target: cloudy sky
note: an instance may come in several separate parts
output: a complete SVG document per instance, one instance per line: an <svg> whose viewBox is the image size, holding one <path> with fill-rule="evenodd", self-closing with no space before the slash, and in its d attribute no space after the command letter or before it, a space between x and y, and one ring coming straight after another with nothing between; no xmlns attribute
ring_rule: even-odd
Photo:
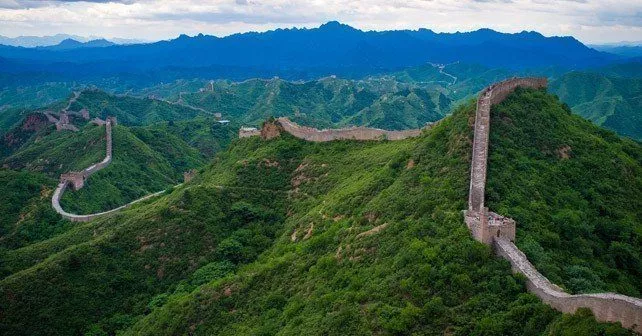
<svg viewBox="0 0 642 336"><path fill-rule="evenodd" d="M153 40L173 38L182 33L193 35L200 33L222 36L237 32L262 31L282 27L314 27L331 20L336 20L364 30L408 29L429 28L439 32L468 31L486 27L505 32L518 32L524 30L535 30L547 35L571 35L586 43L597 43L642 40L642 0L345 0L221 0L207 1L185 0L125 0L119 1L97 0L89 1L67 0L0 0L0 35L10 36L29 35L53 35L58 33Z"/></svg>

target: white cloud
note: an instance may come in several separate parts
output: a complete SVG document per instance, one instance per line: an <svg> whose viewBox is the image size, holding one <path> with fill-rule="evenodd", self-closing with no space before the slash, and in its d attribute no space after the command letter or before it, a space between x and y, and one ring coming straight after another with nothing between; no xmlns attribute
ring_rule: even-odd
<svg viewBox="0 0 642 336"><path fill-rule="evenodd" d="M354 1L332 0L219 0L206 2L194 0L59 1L0 0L0 35L48 35L59 33L112 37L141 38L153 40L171 38L183 33L192 34L203 33L221 36L237 32L260 31L282 27L313 27L330 20L337 20L359 28L369 30L429 28L439 32L467 31L485 27L507 32L535 30L547 35L572 35L586 42L607 42L642 39L642 3L638 0L390 0L372 0Z"/></svg>

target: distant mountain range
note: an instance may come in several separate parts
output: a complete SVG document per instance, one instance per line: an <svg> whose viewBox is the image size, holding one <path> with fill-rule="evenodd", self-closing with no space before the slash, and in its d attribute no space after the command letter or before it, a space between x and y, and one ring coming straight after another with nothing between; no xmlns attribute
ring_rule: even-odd
<svg viewBox="0 0 642 336"><path fill-rule="evenodd" d="M637 45L596 45L591 47L597 50L606 52L626 57L642 57L642 41Z"/></svg>
<svg viewBox="0 0 642 336"><path fill-rule="evenodd" d="M191 77L195 73L205 77L239 79L278 76L291 79L304 79L336 74L345 77L355 77L429 63L448 63L458 61L514 69L535 68L556 66L572 69L603 65L619 60L624 57L591 49L572 37L546 37L536 32L525 32L509 34L486 29L463 33L436 33L427 29L387 31L362 31L338 22L329 22L319 27L311 29L281 29L260 33L236 34L221 38L213 36L199 35L192 37L184 35L172 40L146 44L106 46L102 48L27 48L0 46L0 72L20 73L29 72L48 73L58 76L100 76L127 73L151 73L155 75L161 70L180 78Z"/></svg>
<svg viewBox="0 0 642 336"><path fill-rule="evenodd" d="M41 47L54 46L61 43L66 40L73 40L79 42L87 42L95 40L101 40L104 38L93 36L85 37L76 35L60 34L49 36L24 36L12 37L0 36L0 44L4 45L20 47ZM114 44L133 44L146 42L142 40L136 39L112 38L108 40Z"/></svg>

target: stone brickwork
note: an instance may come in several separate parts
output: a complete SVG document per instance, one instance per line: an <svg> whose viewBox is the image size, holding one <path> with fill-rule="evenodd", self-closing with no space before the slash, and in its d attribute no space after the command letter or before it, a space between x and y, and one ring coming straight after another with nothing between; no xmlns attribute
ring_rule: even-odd
<svg viewBox="0 0 642 336"><path fill-rule="evenodd" d="M108 211L84 215L79 215L66 212L60 205L60 200L66 189L70 183L75 190L82 188L86 179L92 174L108 166L112 159L112 128L117 122L115 117L108 117L105 121L95 118L92 122L98 125L105 125L106 137L106 156L102 161L91 166L80 172L72 172L61 174L60 182L54 192L52 199L52 208L64 218L74 222L87 222L99 217L117 212L130 206L137 203L162 194L165 190L148 195L124 205ZM191 179L197 172L193 170L189 172L186 172L184 176L186 180Z"/></svg>
<svg viewBox="0 0 642 336"><path fill-rule="evenodd" d="M239 138L251 137L252 136L260 136L261 133L259 132L261 131L256 128L252 127L241 127L238 134Z"/></svg>
<svg viewBox="0 0 642 336"><path fill-rule="evenodd" d="M606 293L571 295L565 292L559 287L555 285L535 269L522 252L511 242L504 238L494 239L494 248L496 254L508 260L511 264L513 271L526 275L526 285L528 290L540 298L543 302L560 311L567 313L575 313L578 308L586 307L591 309L597 320L609 322L620 322L623 326L642 334L642 300L613 293Z"/></svg>
<svg viewBox="0 0 642 336"><path fill-rule="evenodd" d="M60 182L66 182L72 185L73 189L77 190L81 189L84 185L85 176L84 172L67 172L69 173L65 173L61 174L60 178Z"/></svg>
<svg viewBox="0 0 642 336"><path fill-rule="evenodd" d="M515 221L511 219L489 211L484 205L488 150L490 129L490 110L492 105L500 103L517 87L543 88L547 86L546 78L513 78L492 85L482 91L478 99L475 119L468 208L465 212L465 222L475 239L486 244L492 245L496 254L508 260L511 264L513 271L526 275L527 289L553 308L566 313L573 313L579 308L585 307L591 309L597 320L609 322L619 322L625 327L642 334L642 300L635 298L613 293L607 293L572 295L566 293L536 270L524 254L513 243L515 236Z"/></svg>
<svg viewBox="0 0 642 336"><path fill-rule="evenodd" d="M301 126L291 121L287 117L283 117L276 119L283 130L298 138L315 142L324 142L338 140L400 140L421 135L423 129L416 129L396 131L392 131L373 128L360 127L356 127L336 129L327 129L319 130L315 128Z"/></svg>
<svg viewBox="0 0 642 336"><path fill-rule="evenodd" d="M547 78L512 78L510 79L496 83L484 89L479 95L476 110L474 133L469 200L469 209L478 212L483 210L487 167L488 145L490 130L490 112L491 106L500 103L513 91L518 87L539 88L543 88L547 86Z"/></svg>

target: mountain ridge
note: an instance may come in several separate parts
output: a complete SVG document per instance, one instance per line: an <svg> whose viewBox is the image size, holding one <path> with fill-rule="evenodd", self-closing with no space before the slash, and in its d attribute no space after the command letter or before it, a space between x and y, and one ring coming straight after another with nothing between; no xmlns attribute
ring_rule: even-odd
<svg viewBox="0 0 642 336"><path fill-rule="evenodd" d="M572 37L545 37L539 33L525 32L510 34L496 32L488 29L465 33L435 33L429 30L362 31L336 22L329 22L317 28L305 29L281 29L258 33L245 33L219 37L199 34L193 37L182 35L175 39L145 44L54 51L1 46L0 57L31 63L36 61L43 62L38 69L48 72L60 71L50 65L59 62L67 62L76 66L66 70L72 74L89 71L101 64L107 73L130 72L137 73L146 70L176 67L184 70L202 67L224 66L245 68L246 78L252 77L263 71L278 76L300 72L299 79L333 74L342 75L358 73L368 74L431 62L446 63L457 61L478 63L489 66L500 66L518 69L555 65L573 68L602 65L617 61L621 57L591 49ZM21 62L12 66L21 70ZM32 69L25 65L23 72ZM6 67L0 67L0 70L7 71ZM256 49L261 51L259 58Z"/></svg>

